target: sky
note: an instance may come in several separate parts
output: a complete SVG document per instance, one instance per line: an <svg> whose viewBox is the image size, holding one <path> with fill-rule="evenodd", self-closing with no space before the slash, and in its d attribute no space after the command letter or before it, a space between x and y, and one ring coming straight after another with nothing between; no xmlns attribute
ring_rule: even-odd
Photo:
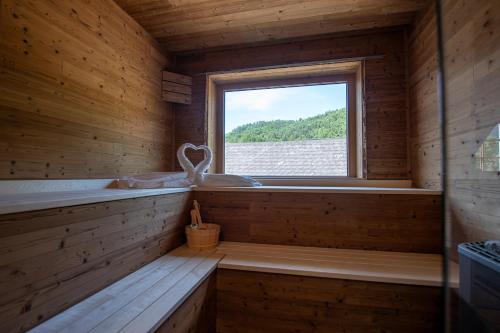
<svg viewBox="0 0 500 333"><path fill-rule="evenodd" d="M296 120L300 118L306 118L340 108L346 107L346 84L327 84L321 85L266 89L226 92L225 95L225 133L228 133L238 126L258 121L281 120Z"/></svg>

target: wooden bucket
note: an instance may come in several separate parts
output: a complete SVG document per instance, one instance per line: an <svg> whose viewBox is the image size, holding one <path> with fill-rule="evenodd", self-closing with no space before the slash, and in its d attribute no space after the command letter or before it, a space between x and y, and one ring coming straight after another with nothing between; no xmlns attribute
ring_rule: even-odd
<svg viewBox="0 0 500 333"><path fill-rule="evenodd" d="M214 249L218 244L220 230L220 226L216 224L208 223L203 223L200 228L194 229L189 226L189 225L185 227L185 230L187 238L187 243L189 248L204 250L210 249Z"/></svg>

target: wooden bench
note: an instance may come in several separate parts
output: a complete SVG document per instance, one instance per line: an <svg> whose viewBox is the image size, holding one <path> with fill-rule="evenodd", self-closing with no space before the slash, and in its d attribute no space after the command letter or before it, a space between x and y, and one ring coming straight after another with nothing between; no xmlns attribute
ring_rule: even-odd
<svg viewBox="0 0 500 333"><path fill-rule="evenodd" d="M230 242L221 242L216 252L225 256L219 264L219 268L248 271L328 278L413 285L430 286L438 287L442 285L442 256L435 254L409 253L381 251L372 251L326 248L276 245ZM458 266L453 263L450 270L450 287L458 288Z"/></svg>
<svg viewBox="0 0 500 333"><path fill-rule="evenodd" d="M218 265L217 280L217 333L252 332L266 333L277 332L351 332L403 332L408 333L439 332L443 318L442 305L442 256L434 254L426 254L338 249L223 242L216 252L225 255ZM458 283L456 265L451 268L451 285L456 287Z"/></svg>
<svg viewBox="0 0 500 333"><path fill-rule="evenodd" d="M181 246L95 294L29 331L34 333L61 332L108 332L153 332L159 328L213 272L222 256L211 251L197 251Z"/></svg>
<svg viewBox="0 0 500 333"><path fill-rule="evenodd" d="M181 311L187 300L198 292L214 270L219 267L217 282L217 314L214 310L206 315L213 316L213 328L217 315L218 332L236 332L241 330L240 325L245 322L249 331L271 332L282 329L283 322L288 322L307 331L307 325L321 325L326 321L318 313L326 314L340 305L327 305L336 301L353 298L357 300L355 306L348 309L354 314L359 308L367 315L380 316L381 308L375 308L370 302L376 297L389 297L388 301L381 298L382 307L396 307L398 311L407 311L426 306L427 302L434 302L436 293L432 293L422 301L418 300L421 289L407 289L415 286L432 287L437 293L441 284L441 256L432 254L405 253L257 244L247 243L222 242L215 251L198 251L181 246L61 313L31 330L32 333L61 332L130 332L134 333L151 332L187 332L191 321L196 321L200 313L200 304L192 305L199 310L187 309ZM312 305L312 299L316 313L312 319L300 318L305 313L294 313ZM452 267L452 286L458 286L456 267ZM181 312L179 322L168 323L176 310ZM294 305L284 313L282 308L290 304ZM421 325L414 325L418 329L429 328ZM343 326L348 332L353 327ZM268 309L260 313L258 308ZM320 310L326 303L328 308ZM199 295L200 300L207 295ZM308 323L305 327L301 320ZM372 325L384 325L379 322Z"/></svg>

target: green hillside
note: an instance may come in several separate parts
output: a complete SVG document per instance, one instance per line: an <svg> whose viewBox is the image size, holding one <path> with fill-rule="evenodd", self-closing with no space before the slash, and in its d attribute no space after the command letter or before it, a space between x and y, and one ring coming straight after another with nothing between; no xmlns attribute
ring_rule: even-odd
<svg viewBox="0 0 500 333"><path fill-rule="evenodd" d="M338 110L329 111L323 114L308 118L296 120L285 120L263 121L243 125L226 134L226 142L232 143L247 142L266 142L289 141L295 141L313 139L338 138L346 138L346 110L343 108Z"/></svg>

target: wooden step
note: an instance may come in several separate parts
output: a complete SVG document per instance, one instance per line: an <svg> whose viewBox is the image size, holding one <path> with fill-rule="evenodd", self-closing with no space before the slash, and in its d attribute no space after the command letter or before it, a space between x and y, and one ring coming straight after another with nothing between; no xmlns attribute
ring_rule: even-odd
<svg viewBox="0 0 500 333"><path fill-rule="evenodd" d="M229 242L222 242L216 252L225 256L218 264L218 268L272 273L353 280L427 286L442 286L442 256L435 254L407 253L399 252L354 250L327 248L292 246ZM458 287L458 269L456 264L452 263L450 271L450 287Z"/></svg>
<svg viewBox="0 0 500 333"><path fill-rule="evenodd" d="M216 268L218 262L222 256L211 251L200 251L181 246L88 298L54 317L31 330L32 333L63 332L79 333L84 332L154 332L196 289Z"/></svg>

